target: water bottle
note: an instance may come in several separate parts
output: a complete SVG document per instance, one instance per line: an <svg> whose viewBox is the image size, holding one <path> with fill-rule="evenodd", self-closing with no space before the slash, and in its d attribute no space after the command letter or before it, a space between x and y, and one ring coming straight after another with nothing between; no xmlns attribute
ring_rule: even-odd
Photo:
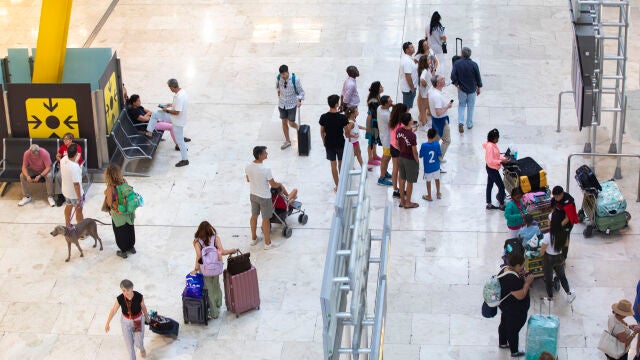
<svg viewBox="0 0 640 360"><path fill-rule="evenodd" d="M517 148L513 147L515 148L511 148L513 149L513 156L514 160L517 160L518 158L518 152Z"/></svg>

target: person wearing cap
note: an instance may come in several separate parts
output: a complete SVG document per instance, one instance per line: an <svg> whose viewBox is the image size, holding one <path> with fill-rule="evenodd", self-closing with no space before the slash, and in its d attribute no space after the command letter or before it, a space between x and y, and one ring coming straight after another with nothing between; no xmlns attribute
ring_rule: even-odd
<svg viewBox="0 0 640 360"><path fill-rule="evenodd" d="M612 335L616 337L618 341L624 344L627 351L624 355L616 359L606 354L607 359L614 360L628 360L628 350L634 338L640 331L640 327L636 324L632 325L628 325L624 320L627 316L634 316L632 305L628 300L623 299L611 305L612 313L609 317L608 322L608 330Z"/></svg>
<svg viewBox="0 0 640 360"><path fill-rule="evenodd" d="M358 107L360 100L357 87L356 78L359 77L359 71L356 66L351 65L346 68L346 70L348 77L344 80L340 101L341 99L341 106L340 108L343 113L348 108Z"/></svg>

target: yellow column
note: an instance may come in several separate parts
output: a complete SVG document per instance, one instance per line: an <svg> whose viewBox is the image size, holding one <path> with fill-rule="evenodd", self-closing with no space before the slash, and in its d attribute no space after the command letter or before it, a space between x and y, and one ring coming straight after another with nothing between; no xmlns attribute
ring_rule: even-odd
<svg viewBox="0 0 640 360"><path fill-rule="evenodd" d="M66 47L72 4L72 0L43 0L42 5L41 14L35 58L33 78L32 83L61 83L63 75Z"/></svg>

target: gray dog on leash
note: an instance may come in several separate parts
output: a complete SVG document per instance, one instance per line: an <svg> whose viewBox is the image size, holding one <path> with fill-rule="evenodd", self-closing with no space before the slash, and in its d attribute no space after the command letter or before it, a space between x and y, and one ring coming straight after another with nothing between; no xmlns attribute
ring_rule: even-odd
<svg viewBox="0 0 640 360"><path fill-rule="evenodd" d="M86 236L91 236L94 240L94 249L97 245L97 242L100 241L100 250L103 251L103 246L102 241L98 235L96 222L105 225L109 225L98 220L90 218L86 218L71 227L61 226L56 226L50 234L54 237L58 235L64 235L68 245L68 256L65 262L70 261L70 254L71 244L74 243L80 252L80 257L83 257L83 252L79 244L79 238Z"/></svg>

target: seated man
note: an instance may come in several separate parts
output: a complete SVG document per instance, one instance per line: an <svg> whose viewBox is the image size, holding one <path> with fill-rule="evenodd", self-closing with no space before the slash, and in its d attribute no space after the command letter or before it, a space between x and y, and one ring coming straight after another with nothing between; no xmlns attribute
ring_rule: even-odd
<svg viewBox="0 0 640 360"><path fill-rule="evenodd" d="M31 183L39 182L44 178L49 203L52 207L56 205L53 195L52 161L50 155L45 149L41 149L38 145L32 144L29 149L24 152L23 159L22 170L20 175L20 179L22 188L23 196L22 200L18 204L20 207L32 201L28 184Z"/></svg>
<svg viewBox="0 0 640 360"><path fill-rule="evenodd" d="M67 156L67 150L70 145L73 144L74 136L70 133L66 133L63 137L63 144L59 148L56 155L57 162L54 166L54 185L55 193L58 197L57 203L61 205L64 200L62 197L61 184L61 173L59 167L60 160L65 156ZM83 177L86 173L86 169L82 165L84 161L82 157L82 150L81 146L76 144L77 146L77 151L78 155L77 160L78 165L81 167Z"/></svg>
<svg viewBox="0 0 640 360"><path fill-rule="evenodd" d="M152 111L144 108L141 104L140 96L136 94L132 94L127 103L128 107L127 112L129 117L133 122L134 124L147 123L150 121L152 115ZM158 121L152 129L163 130L169 131L173 141L176 146L176 150L179 150L175 137L172 122ZM191 141L191 139L185 137L183 141L187 142ZM152 133L148 131L146 134L148 136L152 136Z"/></svg>

